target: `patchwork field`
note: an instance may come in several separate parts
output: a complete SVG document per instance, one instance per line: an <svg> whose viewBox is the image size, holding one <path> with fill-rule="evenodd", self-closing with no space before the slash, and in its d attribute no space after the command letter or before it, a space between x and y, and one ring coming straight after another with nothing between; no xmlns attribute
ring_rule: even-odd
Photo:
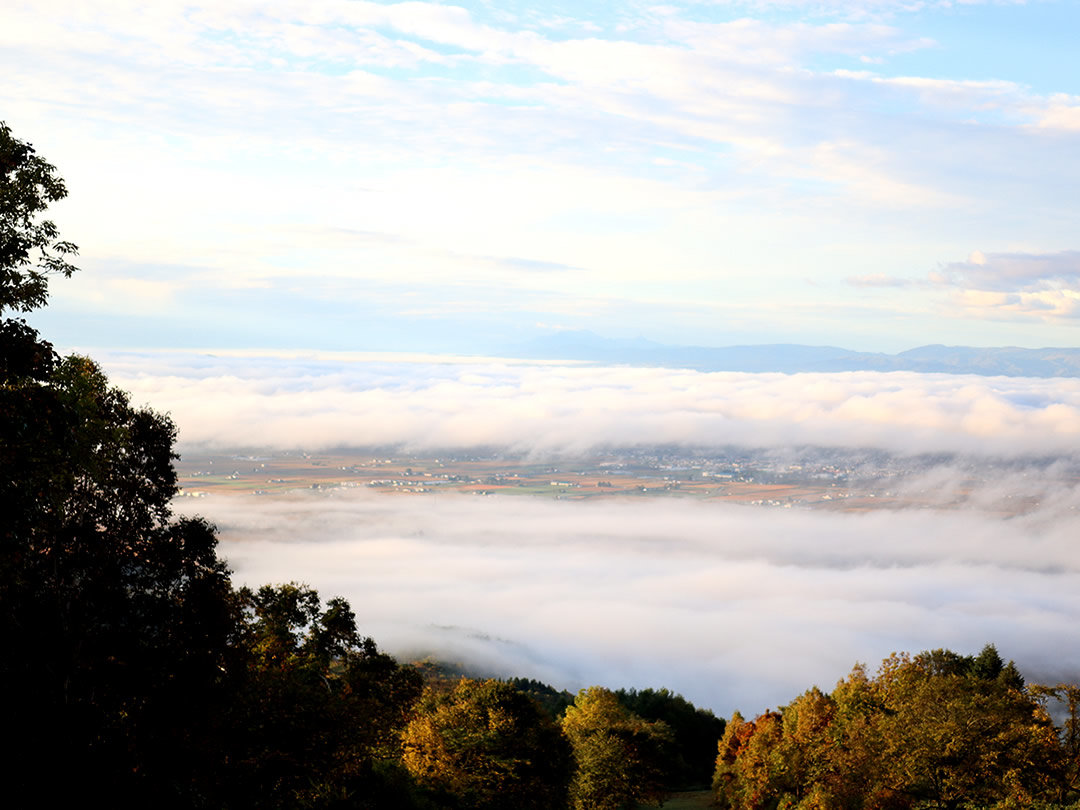
<svg viewBox="0 0 1080 810"><path fill-rule="evenodd" d="M807 508L837 511L862 511L889 508L950 508L967 502L968 488L962 488L946 496L938 491L899 486L916 473L861 468L857 473L827 466L751 464L744 459L671 463L663 458L613 457L553 462L470 456L442 456L386 455L357 451L342 451L324 454L282 453L259 455L187 455L177 463L181 496L262 496L301 490L361 487L384 493L403 494L453 492L482 496L526 496L563 499L691 498L779 508ZM1020 497L982 505L1005 516L1024 512L1036 505Z"/></svg>

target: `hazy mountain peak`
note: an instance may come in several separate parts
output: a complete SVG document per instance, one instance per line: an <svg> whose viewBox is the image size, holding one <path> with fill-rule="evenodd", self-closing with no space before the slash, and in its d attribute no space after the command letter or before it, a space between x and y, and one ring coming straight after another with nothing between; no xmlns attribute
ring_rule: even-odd
<svg viewBox="0 0 1080 810"><path fill-rule="evenodd" d="M755 344L715 347L666 345L640 337L629 339L610 339L588 330L567 330L526 342L511 350L515 356L609 363L624 365L688 368L704 371L779 372L908 371L995 376L1080 377L1080 349L1068 348L971 347L930 344L894 354L864 352L833 346L813 346L798 344Z"/></svg>

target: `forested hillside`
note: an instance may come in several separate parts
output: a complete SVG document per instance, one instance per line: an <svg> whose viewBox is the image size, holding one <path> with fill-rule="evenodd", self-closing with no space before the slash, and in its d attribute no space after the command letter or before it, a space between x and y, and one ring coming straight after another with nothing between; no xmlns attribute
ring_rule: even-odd
<svg viewBox="0 0 1080 810"><path fill-rule="evenodd" d="M728 724L719 748L714 784L719 805L732 808L789 807L933 807L937 808L1061 806L1077 800L1076 689L1065 687L1027 687L1012 662L1005 664L993 646L988 644L978 656L962 656L948 650L890 656L873 677L860 665L828 695L814 687L778 711L769 711L748 722L737 713ZM1068 703L1063 736L1050 719L1045 701Z"/></svg>
<svg viewBox="0 0 1080 810"><path fill-rule="evenodd" d="M239 808L625 808L661 802L671 791L713 783L719 803L730 808L817 807L976 807L1066 804L1077 799L1077 689L1032 687L990 647L974 659L943 651L890 658L873 678L859 667L828 696L814 688L779 711L726 723L667 690L616 691L592 686L572 699L536 681L459 680L445 688L426 688L420 670L397 663L362 634L349 603L295 583L236 589L217 551L214 526L172 516L176 427L166 415L132 405L89 357L63 357L20 316L46 304L49 278L69 276L75 250L42 215L67 192L55 169L0 123L0 604L0 685L7 700L2 794L8 807L109 806ZM1055 728L1042 703L1061 697L1069 712L1063 728Z"/></svg>

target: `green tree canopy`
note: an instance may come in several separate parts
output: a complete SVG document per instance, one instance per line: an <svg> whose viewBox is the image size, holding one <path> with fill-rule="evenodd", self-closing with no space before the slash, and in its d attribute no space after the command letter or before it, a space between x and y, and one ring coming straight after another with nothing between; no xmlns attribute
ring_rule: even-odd
<svg viewBox="0 0 1080 810"><path fill-rule="evenodd" d="M708 710L698 708L685 698L666 689L617 690L615 693L619 702L635 714L648 721L662 721L670 728L673 743L667 747L668 757L663 766L665 785L673 791L708 785L712 776L716 744L725 732L725 722Z"/></svg>

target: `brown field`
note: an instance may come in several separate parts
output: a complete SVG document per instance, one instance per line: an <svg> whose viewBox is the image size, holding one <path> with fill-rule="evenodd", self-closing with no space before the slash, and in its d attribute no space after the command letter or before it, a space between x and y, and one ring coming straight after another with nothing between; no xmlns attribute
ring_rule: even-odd
<svg viewBox="0 0 1080 810"><path fill-rule="evenodd" d="M385 493L404 494L455 492L479 496L526 496L568 499L675 497L784 508L808 508L851 512L908 507L940 508L944 505L914 496L896 497L893 493L875 490L873 484L841 484L827 480L768 483L724 477L707 477L697 469L673 470L615 459L547 463L524 460L460 457L393 457L356 451L319 454L268 454L263 456L189 455L176 464L183 497L275 495L302 490L358 487ZM1016 514L1032 506L1020 500L1001 507L1001 515Z"/></svg>

